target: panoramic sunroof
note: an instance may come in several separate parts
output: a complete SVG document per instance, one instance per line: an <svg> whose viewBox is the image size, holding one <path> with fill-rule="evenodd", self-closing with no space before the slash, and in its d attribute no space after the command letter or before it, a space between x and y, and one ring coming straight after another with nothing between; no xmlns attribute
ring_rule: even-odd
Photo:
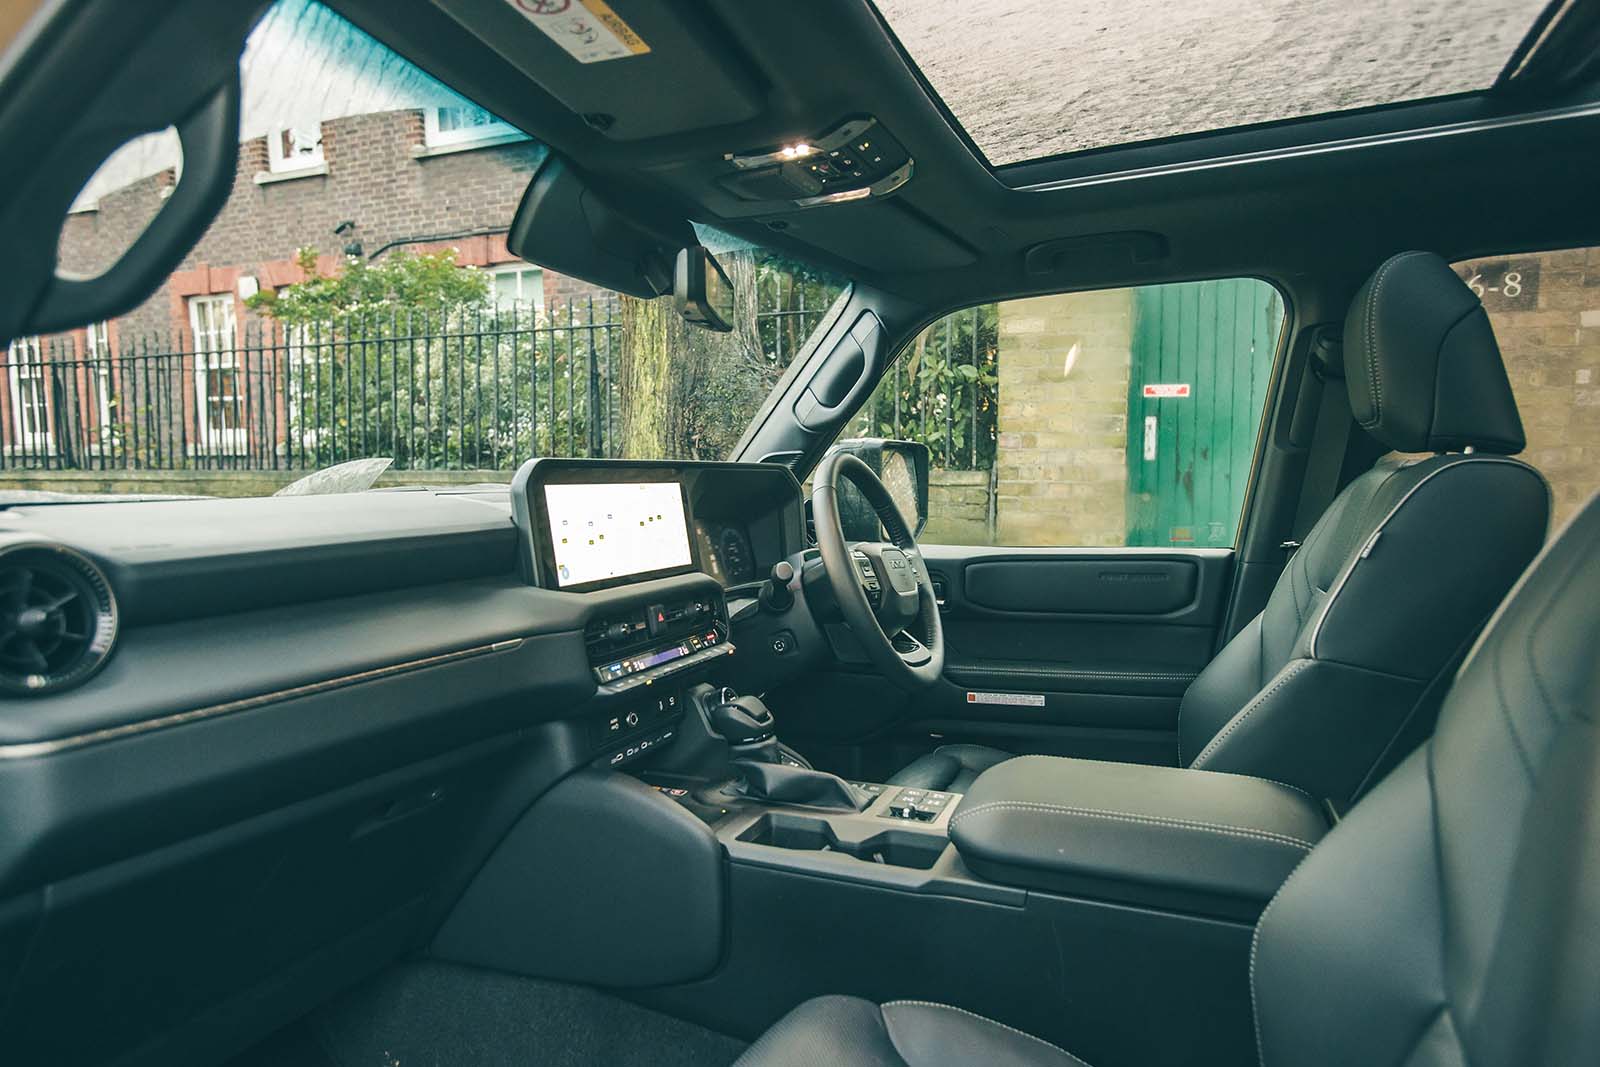
<svg viewBox="0 0 1600 1067"><path fill-rule="evenodd" d="M1258 0L1246 5L1217 0L874 0L912 60L992 166L1003 166L1067 153L1246 125L1488 89L1543 7L1546 0Z"/></svg>

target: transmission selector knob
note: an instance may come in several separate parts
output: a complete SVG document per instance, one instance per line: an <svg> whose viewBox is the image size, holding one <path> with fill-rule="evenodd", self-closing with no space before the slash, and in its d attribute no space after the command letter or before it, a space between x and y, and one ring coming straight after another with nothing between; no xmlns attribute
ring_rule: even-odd
<svg viewBox="0 0 1600 1067"><path fill-rule="evenodd" d="M759 598L763 606L774 612L785 612L793 605L794 597L789 585L795 575L794 567L787 560L781 560L773 565L771 572L760 592Z"/></svg>

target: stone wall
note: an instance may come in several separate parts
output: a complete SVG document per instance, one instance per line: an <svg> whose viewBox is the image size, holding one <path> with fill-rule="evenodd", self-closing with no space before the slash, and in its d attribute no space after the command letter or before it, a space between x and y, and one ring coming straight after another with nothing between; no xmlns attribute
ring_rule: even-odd
<svg viewBox="0 0 1600 1067"><path fill-rule="evenodd" d="M38 470L8 470L0 479L0 491L38 491L72 493L110 493L250 497L268 496L311 471L202 470L180 471L111 469L102 471ZM509 484L513 472L485 470L448 471L430 470L426 471L386 471L376 482L377 487L428 485L469 485L483 483Z"/></svg>
<svg viewBox="0 0 1600 1067"><path fill-rule="evenodd" d="M929 519L921 539L932 544L982 545L994 543L993 516L991 505L991 472L934 469L930 474Z"/></svg>
<svg viewBox="0 0 1600 1067"><path fill-rule="evenodd" d="M1132 293L1127 289L1041 297L1002 303L999 308L999 398L996 491L997 529L988 543L1019 546L1119 546L1125 543L1127 412L1132 324Z"/></svg>

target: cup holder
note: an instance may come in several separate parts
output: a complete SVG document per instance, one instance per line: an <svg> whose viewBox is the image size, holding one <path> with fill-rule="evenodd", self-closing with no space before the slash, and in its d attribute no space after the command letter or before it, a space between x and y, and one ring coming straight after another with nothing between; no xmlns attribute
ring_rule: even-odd
<svg viewBox="0 0 1600 1067"><path fill-rule="evenodd" d="M793 814L767 812L737 837L739 841L798 851L836 852L861 861L890 866L926 870L934 866L944 851L947 841L943 836L895 829L884 830L860 842L841 841L827 820Z"/></svg>

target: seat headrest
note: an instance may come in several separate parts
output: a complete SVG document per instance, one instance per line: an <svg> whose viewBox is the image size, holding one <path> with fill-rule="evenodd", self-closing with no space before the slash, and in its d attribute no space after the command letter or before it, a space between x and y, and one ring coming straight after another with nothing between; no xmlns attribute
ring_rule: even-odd
<svg viewBox="0 0 1600 1067"><path fill-rule="evenodd" d="M1403 252L1385 261L1357 292L1347 316L1344 331L1344 367L1352 414L1367 432L1393 450L1406 452L1474 450L1513 455L1525 447L1524 431L1492 327L1477 297L1442 258L1426 251Z"/></svg>

